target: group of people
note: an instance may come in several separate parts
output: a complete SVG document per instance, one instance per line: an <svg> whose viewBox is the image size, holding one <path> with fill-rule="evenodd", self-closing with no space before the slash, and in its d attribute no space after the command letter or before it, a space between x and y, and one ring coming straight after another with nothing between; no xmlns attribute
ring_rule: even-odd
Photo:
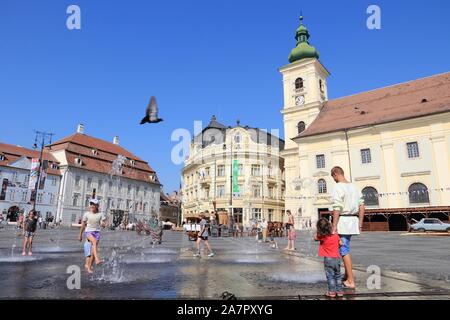
<svg viewBox="0 0 450 320"><path fill-rule="evenodd" d="M350 253L350 243L352 236L361 234L365 210L363 196L355 185L346 180L343 169L335 166L331 171L331 175L336 183L332 196L333 206L332 221L321 217L317 223L317 233L314 238L320 242L318 255L324 258L324 267L328 285L326 296L332 298L342 296L345 288L352 289L356 288L352 268L352 261ZM84 245L85 261L85 268L88 273L92 273L94 265L100 265L102 261L99 256L98 249L101 228L105 226L106 217L99 212L99 203L97 199L90 199L90 210L84 214L78 238L81 243L84 233L86 241ZM31 210L26 219L22 219L20 225L22 229L24 238L22 255L32 255L33 239L35 235L39 221L36 211ZM203 213L200 218L200 227L196 243L197 252L193 256L199 257L202 242L206 246L209 252L208 256L213 258L214 254L208 240L210 226ZM288 219L286 226L288 244L285 250L295 250L295 244L296 235L293 216L288 209L287 213ZM267 222L263 219L260 225L262 229L263 241L267 239ZM344 265L344 276L341 272L341 259Z"/></svg>

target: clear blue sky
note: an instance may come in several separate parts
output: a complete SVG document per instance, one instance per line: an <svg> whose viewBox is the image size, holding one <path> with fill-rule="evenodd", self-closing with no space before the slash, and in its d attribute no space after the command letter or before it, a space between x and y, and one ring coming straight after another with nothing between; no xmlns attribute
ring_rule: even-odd
<svg viewBox="0 0 450 320"><path fill-rule="evenodd" d="M329 97L334 98L439 73L450 71L450 2L446 0L412 1L347 0L343 1L239 0L175 0L171 1L103 0L40 1L2 0L0 6L0 108L1 112L0 141L32 147L35 129L55 132L56 140L73 133L78 123L84 123L87 134L111 141L114 135L119 135L123 146L146 160L156 169L168 193L179 186L181 168L171 163L171 132L178 127L193 131L193 120L201 120L206 124L214 113L224 124L234 124L238 117L241 123L268 129L279 128L282 134L282 81L277 69L287 63L288 54L295 44L294 37L301 9L311 35L310 42L320 51L322 63L330 70ZM148 126L138 125L151 95L156 95L164 123ZM369 4L378 4L382 11L382 30L372 32L366 28L366 10ZM80 5L82 13L82 30L70 32L66 27L66 8L71 4Z"/></svg>

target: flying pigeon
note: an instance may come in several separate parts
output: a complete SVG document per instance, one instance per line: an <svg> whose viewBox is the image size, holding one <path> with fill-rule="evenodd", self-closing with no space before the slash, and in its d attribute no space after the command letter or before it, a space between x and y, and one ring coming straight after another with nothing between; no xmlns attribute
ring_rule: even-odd
<svg viewBox="0 0 450 320"><path fill-rule="evenodd" d="M140 123L141 125L147 123L157 123L163 121L163 119L158 118L158 109L156 101L156 97L152 96L146 110L146 116L142 119Z"/></svg>

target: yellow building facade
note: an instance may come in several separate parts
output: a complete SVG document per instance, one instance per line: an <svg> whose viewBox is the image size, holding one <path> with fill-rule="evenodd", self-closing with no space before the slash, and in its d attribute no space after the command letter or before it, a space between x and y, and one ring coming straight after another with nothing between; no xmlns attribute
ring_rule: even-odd
<svg viewBox="0 0 450 320"><path fill-rule="evenodd" d="M332 209L330 195L335 184L329 172L333 166L342 166L348 179L357 184L363 192L367 208L372 209L450 206L450 73L442 74L334 100L328 100L327 89L328 70L321 64L317 51L308 42L309 34L303 22L297 32L297 46L289 57L290 64L279 69L283 77L284 98L283 117L286 143L282 155L285 161L286 197L285 208L293 213L297 222L310 219L315 222L322 213Z"/></svg>
<svg viewBox="0 0 450 320"><path fill-rule="evenodd" d="M280 155L280 150L284 145L284 141L273 135L257 128L243 127L239 125L232 127L224 126L213 117L209 125L191 142L189 155L182 171L183 182L182 189L182 209L183 219L191 217L198 217L200 213L209 212L226 212L237 222L248 228L253 220L282 221L284 212L284 162Z"/></svg>

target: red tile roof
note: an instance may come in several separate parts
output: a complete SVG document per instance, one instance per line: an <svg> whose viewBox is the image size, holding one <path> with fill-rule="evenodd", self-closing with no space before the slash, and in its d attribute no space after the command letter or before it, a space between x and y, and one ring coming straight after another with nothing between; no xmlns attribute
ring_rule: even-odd
<svg viewBox="0 0 450 320"><path fill-rule="evenodd" d="M19 146L1 143L0 144L0 155L2 155L6 158L2 161L0 161L0 166L8 166L22 157L25 157L29 159L34 158L39 158L40 154L40 151L36 150L29 149ZM50 164L54 163L59 164L57 160L46 150L44 150L43 155L43 159L49 161ZM60 175L60 171L56 169L52 169L50 165L46 173L56 175Z"/></svg>
<svg viewBox="0 0 450 320"><path fill-rule="evenodd" d="M112 164L119 154L124 156L128 159L122 168L122 177L153 183L159 183L156 173L146 162L120 146L103 140L79 133L75 133L54 143L48 147L53 151L64 150L69 166L77 167L101 173L110 174L112 170ZM76 163L76 158L79 158L83 161L81 166ZM150 180L150 175L156 176L156 181ZM134 159L134 165L129 161Z"/></svg>
<svg viewBox="0 0 450 320"><path fill-rule="evenodd" d="M446 112L450 112L450 72L400 84L341 98L328 101L324 104L318 116L305 131L294 138L294 139L367 126L409 119Z"/></svg>

